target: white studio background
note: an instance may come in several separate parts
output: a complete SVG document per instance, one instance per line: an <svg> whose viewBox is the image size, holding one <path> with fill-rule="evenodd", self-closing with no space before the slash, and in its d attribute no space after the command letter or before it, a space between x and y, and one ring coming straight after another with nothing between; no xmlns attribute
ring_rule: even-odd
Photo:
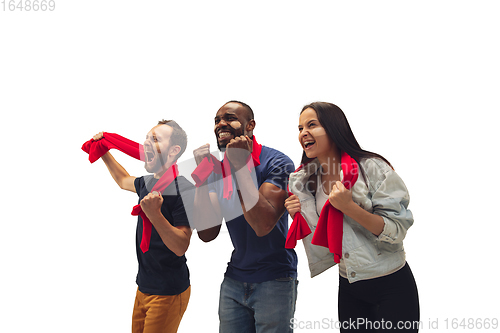
<svg viewBox="0 0 500 333"><path fill-rule="evenodd" d="M5 148L2 158L2 209L1 276L3 310L0 316L1 332L129 332L135 289L136 260L134 240L136 220L129 214L138 197L117 188L101 160L91 165L80 146L98 131L114 132L140 142L159 119L175 119L188 133L189 145L181 161L190 159L195 148L209 142L215 150L212 119L220 106L232 98L246 102L254 109L258 141L287 153L297 166L302 152L297 140L298 115L303 105L318 100L332 102L343 108L362 147L379 153L391 161L409 189L415 221L405 240L406 253L419 287L422 321L426 330L430 321L439 320L441 332L446 319L499 318L498 307L488 301L500 297L495 271L499 226L495 156L498 151L498 121L500 81L498 1L206 1L97 1L55 0L55 11L9 11L7 0L0 10L0 82L1 138ZM178 332L218 332L218 291L232 248L227 231L211 244L202 243L194 232L187 255L192 281L192 297ZM337 267L311 280L303 247L299 242L299 293L295 317L303 322L337 318ZM115 151L114 156L134 176L144 175L143 164ZM301 329L295 332L333 331L329 328Z"/></svg>

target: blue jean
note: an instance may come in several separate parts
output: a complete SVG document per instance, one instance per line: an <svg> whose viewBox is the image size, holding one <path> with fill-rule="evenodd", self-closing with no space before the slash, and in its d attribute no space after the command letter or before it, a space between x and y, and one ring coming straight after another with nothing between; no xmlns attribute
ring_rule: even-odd
<svg viewBox="0 0 500 333"><path fill-rule="evenodd" d="M293 332L291 321L294 315L297 295L297 289L298 281L293 278L286 278L268 281L260 283L248 283L237 281L231 278L225 277L221 285L219 307L220 333L280 333Z"/></svg>

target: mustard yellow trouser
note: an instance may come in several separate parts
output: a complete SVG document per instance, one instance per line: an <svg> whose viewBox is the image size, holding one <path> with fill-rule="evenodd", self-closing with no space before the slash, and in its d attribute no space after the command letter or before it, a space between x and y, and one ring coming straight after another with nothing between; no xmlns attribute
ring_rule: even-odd
<svg viewBox="0 0 500 333"><path fill-rule="evenodd" d="M183 315L186 310L190 298L191 286L182 293L177 295L167 296L145 294L137 290L132 319L132 333L176 333Z"/></svg>

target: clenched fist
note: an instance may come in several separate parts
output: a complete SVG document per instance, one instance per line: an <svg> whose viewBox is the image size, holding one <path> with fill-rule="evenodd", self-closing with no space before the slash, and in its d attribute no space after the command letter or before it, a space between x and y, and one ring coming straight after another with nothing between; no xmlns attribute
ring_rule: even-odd
<svg viewBox="0 0 500 333"><path fill-rule="evenodd" d="M300 213L301 212L301 208L300 201L296 195L292 195L286 199L284 204L291 218L293 219L295 214L298 212Z"/></svg>
<svg viewBox="0 0 500 333"><path fill-rule="evenodd" d="M163 202L163 198L161 194L159 192L153 191L147 195L141 200L140 204L141 208L148 218L151 220L154 215L159 213L160 215L161 213L161 207Z"/></svg>
<svg viewBox="0 0 500 333"><path fill-rule="evenodd" d="M204 158L210 156L210 145L208 144L206 144L194 150L193 153L195 160L198 166L201 163Z"/></svg>
<svg viewBox="0 0 500 333"><path fill-rule="evenodd" d="M226 157L236 169L240 169L242 167L246 165L247 158L251 153L253 149L253 142L247 135L243 136L236 137L229 142L226 147Z"/></svg>
<svg viewBox="0 0 500 333"><path fill-rule="evenodd" d="M331 191L329 195L329 201L331 205L340 211L344 212L353 202L352 195L351 191L346 188L339 180L333 186Z"/></svg>

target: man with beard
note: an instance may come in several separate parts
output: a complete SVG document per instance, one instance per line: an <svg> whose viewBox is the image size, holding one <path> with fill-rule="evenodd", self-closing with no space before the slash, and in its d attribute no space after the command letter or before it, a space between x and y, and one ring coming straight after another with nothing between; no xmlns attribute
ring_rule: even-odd
<svg viewBox="0 0 500 333"><path fill-rule="evenodd" d="M189 273L184 254L188 248L192 231L188 221L189 205L192 205L194 190L193 185L183 177L178 175L176 162L185 150L187 143L186 133L176 122L161 120L147 135L144 144L145 168L151 175L136 178L132 176L107 152L102 158L114 180L121 188L138 194L140 206L133 207L143 211L138 218L136 241L136 249L139 266L136 282L138 286L133 313L132 333L171 333L177 330L190 298L190 286ZM94 142L103 139L102 132L93 137ZM148 218L153 227L147 227L145 222ZM159 188L157 184L162 184Z"/></svg>
<svg viewBox="0 0 500 333"><path fill-rule="evenodd" d="M215 164L214 171L218 168L223 172L212 172L203 184L204 179L197 183L194 218L200 239L207 243L218 237L223 217L226 223L234 248L221 286L219 308L220 332L224 333L245 332L291 332L290 322L294 315L297 290L297 258L294 251L284 248L288 227L288 215L284 207L284 202L287 197L286 186L289 173L294 171L293 163L285 154L268 147L259 145L253 133L255 122L252 109L243 102L231 101L221 107L216 114L214 130L219 150L225 153L223 164L214 160L208 144L194 150L194 156L198 166L194 173L194 178L200 174L207 174L206 170L200 170Z"/></svg>

